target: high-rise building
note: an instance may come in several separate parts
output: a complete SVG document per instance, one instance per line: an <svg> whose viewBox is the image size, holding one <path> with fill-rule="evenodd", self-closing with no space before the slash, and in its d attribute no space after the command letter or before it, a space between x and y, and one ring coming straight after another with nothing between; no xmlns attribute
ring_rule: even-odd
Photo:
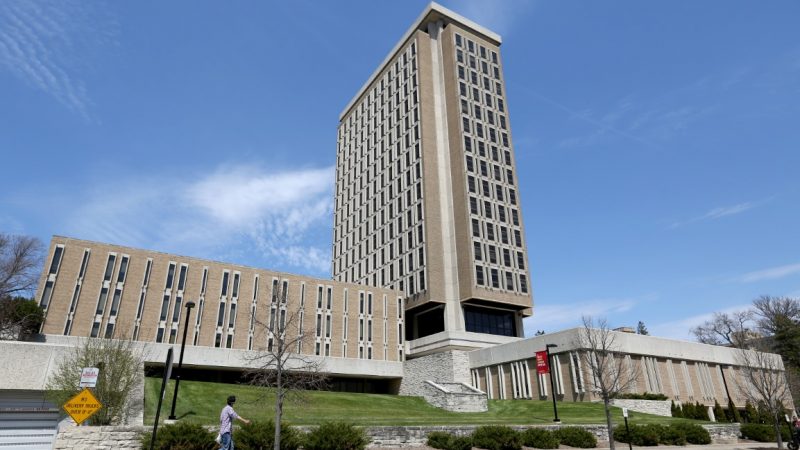
<svg viewBox="0 0 800 450"><path fill-rule="evenodd" d="M392 288L408 295L406 314L408 340L435 335L409 351L410 356L451 348L473 348L523 336L522 318L531 314L532 302L529 269L500 52L501 36L433 2L414 23L340 114L338 133L333 260L333 275L336 280Z"/></svg>

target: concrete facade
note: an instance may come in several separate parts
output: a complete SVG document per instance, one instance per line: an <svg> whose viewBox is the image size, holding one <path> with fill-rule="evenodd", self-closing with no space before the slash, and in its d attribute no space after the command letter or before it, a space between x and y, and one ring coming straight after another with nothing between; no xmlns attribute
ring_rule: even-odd
<svg viewBox="0 0 800 450"><path fill-rule="evenodd" d="M750 387L742 374L742 360L738 349L613 331L616 357L627 366L634 379L627 391L634 393L660 393L679 404L688 402L712 405L716 402L726 406L730 398L737 407L744 407L747 400L746 392ZM580 327L469 352L472 386L485 391L490 398L509 399L552 399L550 376L553 376L557 399L561 401L600 401L586 358L588 350L580 344ZM557 344L551 351L551 374L536 374L536 352L545 350L545 344ZM783 365L779 355L768 355L775 359L775 367L782 371ZM785 405L793 405L792 398L786 398Z"/></svg>
<svg viewBox="0 0 800 450"><path fill-rule="evenodd" d="M532 297L516 173L499 48L500 36L434 3L425 10L339 116L333 259L333 277L338 280L393 288L407 294L407 338L411 340L443 332L438 349L468 348L468 341L450 342L451 333L473 332L473 338L483 335L523 336L521 318L531 315ZM419 356L413 350L408 357Z"/></svg>
<svg viewBox="0 0 800 450"><path fill-rule="evenodd" d="M268 327L296 316L292 332L307 336L298 350L300 354L369 360L400 361L404 359L403 333L404 303L402 292L253 268L244 266L58 236L53 236L37 299L47 312L42 332L48 335L113 338L156 343L179 343L185 324L186 303L193 300L197 306L190 310L187 346L252 350L265 349L273 343Z"/></svg>

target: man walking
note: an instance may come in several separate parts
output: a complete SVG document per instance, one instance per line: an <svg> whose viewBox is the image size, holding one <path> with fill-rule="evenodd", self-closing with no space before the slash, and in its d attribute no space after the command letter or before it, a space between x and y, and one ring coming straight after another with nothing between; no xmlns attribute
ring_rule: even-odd
<svg viewBox="0 0 800 450"><path fill-rule="evenodd" d="M249 425L250 421L240 416L234 411L233 406L236 400L236 396L229 396L227 400L227 405L222 410L220 416L220 429L219 433L221 438L220 445L221 445L220 450L234 450L234 445L232 437L232 420L237 419Z"/></svg>

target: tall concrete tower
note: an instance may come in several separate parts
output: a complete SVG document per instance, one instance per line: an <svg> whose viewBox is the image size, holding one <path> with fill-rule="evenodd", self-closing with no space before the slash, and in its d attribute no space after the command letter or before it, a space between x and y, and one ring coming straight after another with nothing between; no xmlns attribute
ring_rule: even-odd
<svg viewBox="0 0 800 450"><path fill-rule="evenodd" d="M338 130L333 259L333 275L336 280L396 289L406 293L406 336L409 342L408 358L453 349L474 349L523 337L522 318L531 314L532 297L525 237L500 52L501 36L433 2L412 25L340 114Z"/></svg>

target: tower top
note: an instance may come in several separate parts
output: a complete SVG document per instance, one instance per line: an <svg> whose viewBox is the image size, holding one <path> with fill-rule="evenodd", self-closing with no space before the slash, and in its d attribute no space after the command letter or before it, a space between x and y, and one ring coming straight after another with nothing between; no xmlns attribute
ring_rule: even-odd
<svg viewBox="0 0 800 450"><path fill-rule="evenodd" d="M383 67L391 61L391 60L413 33L418 30L427 30L427 24L431 22L442 20L445 24L452 23L456 23L474 33L499 46L503 42L500 35L474 22L435 2L431 2L403 35L359 90L340 113L339 119L340 123L355 103L372 83L381 71Z"/></svg>

